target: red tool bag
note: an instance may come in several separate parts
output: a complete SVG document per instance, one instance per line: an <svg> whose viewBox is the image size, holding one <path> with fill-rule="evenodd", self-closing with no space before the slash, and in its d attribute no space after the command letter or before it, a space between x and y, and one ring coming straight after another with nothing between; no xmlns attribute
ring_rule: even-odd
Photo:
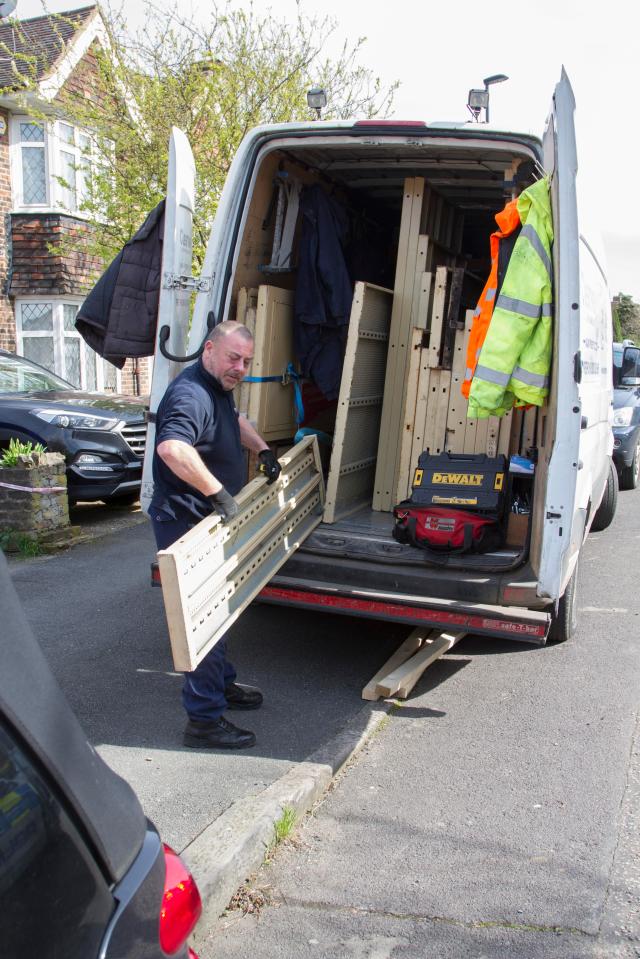
<svg viewBox="0 0 640 959"><path fill-rule="evenodd" d="M501 548L504 541L504 531L502 525L496 518L449 507L419 506L405 500L394 508L395 526L392 534L398 542L418 547L426 553L425 557L444 565L448 556L471 552L482 553Z"/></svg>

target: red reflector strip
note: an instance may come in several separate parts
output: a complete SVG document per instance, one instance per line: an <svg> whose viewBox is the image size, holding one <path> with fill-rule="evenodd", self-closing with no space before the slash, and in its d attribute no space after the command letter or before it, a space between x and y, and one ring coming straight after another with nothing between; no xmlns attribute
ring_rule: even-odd
<svg viewBox="0 0 640 959"><path fill-rule="evenodd" d="M161 582L159 566L157 562L151 562L151 586L162 586Z"/></svg>
<svg viewBox="0 0 640 959"><path fill-rule="evenodd" d="M480 631L530 637L543 640L547 631L546 624L530 624L498 619L486 616L430 609L374 600L364 600L351 597L309 592L268 586L263 589L259 595L262 599L316 606L320 608L356 613L378 614L383 618L398 618L420 622L436 622L445 626L463 628L470 632Z"/></svg>

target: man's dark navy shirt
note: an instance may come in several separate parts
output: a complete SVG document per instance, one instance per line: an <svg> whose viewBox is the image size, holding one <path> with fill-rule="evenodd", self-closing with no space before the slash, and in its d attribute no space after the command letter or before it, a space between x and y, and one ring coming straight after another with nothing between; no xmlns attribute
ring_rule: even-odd
<svg viewBox="0 0 640 959"><path fill-rule="evenodd" d="M153 458L154 492L149 513L157 518L184 520L195 523L213 512L209 501L193 487L176 476L157 454L157 444L170 439L185 441L198 452L206 466L232 496L244 486L246 470L241 444L238 417L232 391L225 391L216 378L206 371L200 359L177 376L169 386L158 408L156 422L156 447Z"/></svg>

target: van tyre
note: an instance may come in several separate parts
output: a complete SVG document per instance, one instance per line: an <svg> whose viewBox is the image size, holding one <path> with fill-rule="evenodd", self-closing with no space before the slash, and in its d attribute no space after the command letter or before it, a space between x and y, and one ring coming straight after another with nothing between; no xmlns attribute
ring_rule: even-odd
<svg viewBox="0 0 640 959"><path fill-rule="evenodd" d="M551 624L547 638L547 644L566 642L573 636L577 628L577 588L578 562L573 572L565 591L559 601L557 613L552 614Z"/></svg>
<svg viewBox="0 0 640 959"><path fill-rule="evenodd" d="M637 488L640 477L640 442L637 442L634 450L632 462L628 467L626 466L621 469L619 487L623 490L628 490Z"/></svg>
<svg viewBox="0 0 640 959"><path fill-rule="evenodd" d="M609 472L603 498L595 514L591 528L594 531L602 531L609 527L615 515L617 505L618 489L618 475L614 463L610 459L609 466Z"/></svg>

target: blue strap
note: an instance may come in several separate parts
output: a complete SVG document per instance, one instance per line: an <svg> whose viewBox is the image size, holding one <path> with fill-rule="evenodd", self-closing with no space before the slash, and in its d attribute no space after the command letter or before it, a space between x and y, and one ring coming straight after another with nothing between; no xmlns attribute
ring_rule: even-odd
<svg viewBox="0 0 640 959"><path fill-rule="evenodd" d="M304 420L304 409L300 382L303 376L294 369L293 363L289 362L284 373L285 374L258 377L248 376L244 377L244 382L252 383L265 382L279 382L283 385L293 384L294 390L294 398L295 420L299 426Z"/></svg>

